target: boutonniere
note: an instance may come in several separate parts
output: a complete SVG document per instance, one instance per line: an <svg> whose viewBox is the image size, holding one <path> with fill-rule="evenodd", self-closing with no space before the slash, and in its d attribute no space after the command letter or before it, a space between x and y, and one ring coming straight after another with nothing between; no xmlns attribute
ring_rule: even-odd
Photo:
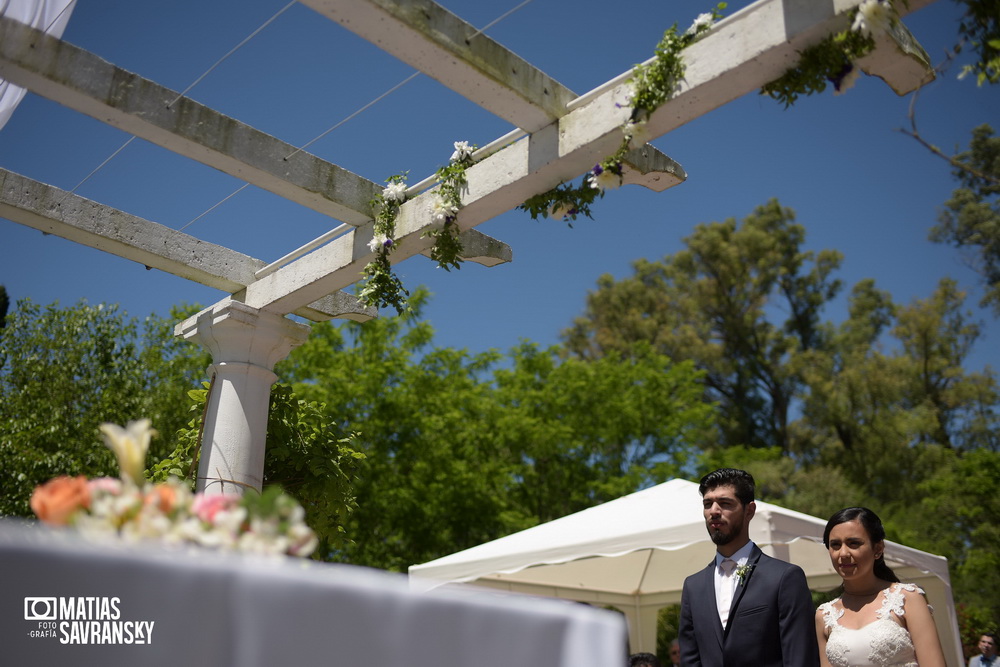
<svg viewBox="0 0 1000 667"><path fill-rule="evenodd" d="M735 574L738 579L739 585L744 585L746 579L752 571L755 565L749 564L744 564L738 566L735 571Z"/></svg>

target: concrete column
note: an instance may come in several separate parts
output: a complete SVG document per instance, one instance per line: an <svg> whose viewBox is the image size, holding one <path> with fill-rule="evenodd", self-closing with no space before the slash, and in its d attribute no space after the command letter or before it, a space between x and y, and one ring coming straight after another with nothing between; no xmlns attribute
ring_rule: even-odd
<svg viewBox="0 0 1000 667"><path fill-rule="evenodd" d="M212 354L213 363L208 370L214 381L206 410L196 490L211 493L242 494L247 488L262 489L265 447L270 389L277 377L273 372L274 365L307 339L310 328L273 313L258 310L240 302L228 300L215 305L177 325L174 335L198 342Z"/></svg>

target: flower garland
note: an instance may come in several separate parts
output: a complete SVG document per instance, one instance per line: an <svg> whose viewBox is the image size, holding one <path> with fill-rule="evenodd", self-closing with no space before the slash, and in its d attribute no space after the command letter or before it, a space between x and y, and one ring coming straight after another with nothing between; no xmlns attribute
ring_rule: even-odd
<svg viewBox="0 0 1000 667"><path fill-rule="evenodd" d="M437 170L436 175L440 183L433 206L433 222L441 226L425 232L424 236L436 239L431 252L431 259L437 261L440 268L450 272L450 268L460 269L462 246L458 237L459 233L456 218L461 205L461 192L467 188L466 171L473 163L472 155L477 147L464 141L454 142L454 151L450 158L449 164Z"/></svg>
<svg viewBox="0 0 1000 667"><path fill-rule="evenodd" d="M406 173L390 177L382 193L371 200L370 205L374 214L373 237L368 246L376 255L362 271L366 280L359 293L359 298L365 305L378 307L393 306L400 315L407 307L405 298L410 294L392 270L389 257L395 246L395 221L401 206L407 199ZM436 176L440 182L432 207L432 221L438 226L425 232L423 236L435 238L430 257L448 272L451 268L460 269L462 248L456 218L461 205L461 193L467 187L466 170L475 163L472 156L477 147L465 141L456 141L448 165L437 169Z"/></svg>
<svg viewBox="0 0 1000 667"><path fill-rule="evenodd" d="M623 139L617 151L600 162L584 175L578 186L563 183L549 191L531 197L518 207L536 219L540 216L567 221L572 228L571 221L582 215L592 218L589 206L608 190L618 188L623 182L623 164L627 151L645 144L646 135L645 124L654 111L676 93L686 70L682 51L703 36L722 16L727 3L721 2L709 12L699 15L686 31L679 33L676 24L667 29L655 50L655 58L648 64L635 66L630 80L633 90L630 100L632 111L630 118L622 127Z"/></svg>
<svg viewBox="0 0 1000 667"><path fill-rule="evenodd" d="M169 545L191 544L212 548L271 555L309 556L316 548L319 541L304 521L304 510L296 501L274 486L261 494L249 493L243 496L193 493L184 482L175 477L158 484L148 484L143 477L143 465L150 440L155 434L148 419L129 423L124 429L112 423L100 426L106 445L116 453L122 479L59 476L35 488L30 501L31 509L42 522L54 526L69 526L90 539L118 538L129 542L154 541Z"/></svg>
<svg viewBox="0 0 1000 667"><path fill-rule="evenodd" d="M875 49L875 34L888 30L899 20L890 0L865 0L858 5L851 28L832 35L801 53L799 63L780 77L762 87L761 93L783 103L786 108L792 105L800 95L809 95L824 91L828 82L834 86L835 94L841 94L853 86L861 71L853 62Z"/></svg>
<svg viewBox="0 0 1000 667"><path fill-rule="evenodd" d="M406 201L406 173L390 176L382 193L371 200L370 205L373 212L373 237L369 243L369 249L375 253L375 258L368 263L362 273L366 280L358 295L359 300L367 306L383 307L392 305L401 314L406 307L405 297L410 295L392 269L389 257L395 246L395 221L401 205Z"/></svg>

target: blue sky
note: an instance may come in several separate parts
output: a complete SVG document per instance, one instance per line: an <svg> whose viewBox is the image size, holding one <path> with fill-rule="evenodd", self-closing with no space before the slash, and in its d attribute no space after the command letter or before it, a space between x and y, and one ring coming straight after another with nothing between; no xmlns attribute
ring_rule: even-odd
<svg viewBox="0 0 1000 667"><path fill-rule="evenodd" d="M471 350L508 349L524 339L550 345L581 311L600 274L625 277L636 258L658 259L678 251L697 224L743 217L772 197L796 211L810 249L834 248L846 255L839 276L848 288L869 277L901 303L928 297L942 277L951 276L970 292L969 306L985 321L989 335L980 343L969 370L996 363L997 323L976 305L980 291L957 251L925 240L940 207L955 186L948 165L898 130L908 126L909 97L899 97L878 79L864 77L846 95L823 94L800 100L791 110L753 92L652 142L686 169L688 181L660 194L632 186L611 192L594 206L594 220L578 219L573 228L513 210L477 228L513 246L514 262L491 269L471 264L448 274L420 256L396 266L407 286L427 285L434 295L425 315L437 331L436 344ZM415 70L296 3L188 93L190 97L296 146L309 142L408 77ZM87 0L76 8L63 37L117 65L176 90L184 90L237 44L288 4L286 0L180 0L169 3ZM664 29L676 22L683 28L711 5L698 0L644 0L633 3L533 0L485 32L581 95L651 56ZM376 182L406 170L413 184L446 162L457 139L483 146L513 128L422 74L309 147L308 151ZM225 296L220 292L0 219L0 280L12 298L68 305L79 301L118 303L132 315L166 314L171 305L183 302L208 305ZM76 194L178 229L204 213L243 185L237 180L137 139L81 186ZM127 135L30 93L0 133L0 167L71 190L125 142ZM184 231L271 262L339 223L265 192L249 187L192 224ZM920 93L915 114L922 134L949 153L965 148L972 128L987 121L1000 130L1000 91L956 81L957 65ZM955 40L959 11L953 0L940 0L904 21L938 64ZM522 3L448 0L440 4L480 28ZM842 300L825 313L834 322L844 317ZM750 3L731 2L726 15Z"/></svg>

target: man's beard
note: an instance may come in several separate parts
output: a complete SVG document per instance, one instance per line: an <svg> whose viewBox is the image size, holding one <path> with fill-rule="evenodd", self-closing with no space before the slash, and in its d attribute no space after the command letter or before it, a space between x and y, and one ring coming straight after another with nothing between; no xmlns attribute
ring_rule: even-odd
<svg viewBox="0 0 1000 667"><path fill-rule="evenodd" d="M734 529L727 532L723 529L719 529L713 530L709 527L709 531L710 538L715 545L720 546L730 543L735 538L738 531Z"/></svg>

